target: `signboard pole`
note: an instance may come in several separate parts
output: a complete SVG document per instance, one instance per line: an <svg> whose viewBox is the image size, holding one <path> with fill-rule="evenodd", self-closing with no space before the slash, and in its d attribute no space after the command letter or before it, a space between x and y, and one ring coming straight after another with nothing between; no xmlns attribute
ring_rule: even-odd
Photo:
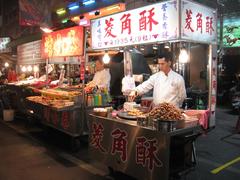
<svg viewBox="0 0 240 180"><path fill-rule="evenodd" d="M70 64L68 62L67 67L67 75L68 85L71 85L70 72Z"/></svg>
<svg viewBox="0 0 240 180"><path fill-rule="evenodd" d="M217 83L217 45L210 45L209 48L209 104L210 116L209 127L214 127L215 125L215 117L216 105L216 101Z"/></svg>
<svg viewBox="0 0 240 180"><path fill-rule="evenodd" d="M47 85L48 81L48 70L49 58L47 58L46 61L46 88L48 88L48 83Z"/></svg>
<svg viewBox="0 0 240 180"><path fill-rule="evenodd" d="M85 68L86 62L88 57L86 53L86 47L87 39L88 37L86 28L84 26L83 32L84 30L84 35L83 39L84 37L83 52L83 57L81 61L80 69L80 80L82 75L81 76L82 71L81 73L81 66L83 66L82 68L84 68L84 72L82 80L82 84L83 92L82 90L83 96L83 102L87 102L85 100L85 90L84 92L85 84Z"/></svg>
<svg viewBox="0 0 240 180"><path fill-rule="evenodd" d="M178 23L179 27L178 26L179 34L179 39L183 38L182 37L182 28L181 30L182 23L181 18L182 20L181 6L181 0L177 0L178 6L178 21L179 25Z"/></svg>

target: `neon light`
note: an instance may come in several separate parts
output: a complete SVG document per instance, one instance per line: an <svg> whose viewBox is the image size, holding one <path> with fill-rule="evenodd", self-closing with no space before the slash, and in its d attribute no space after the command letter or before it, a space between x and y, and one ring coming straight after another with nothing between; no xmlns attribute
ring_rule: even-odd
<svg viewBox="0 0 240 180"><path fill-rule="evenodd" d="M59 9L55 12L59 15L62 15L66 13L66 10L63 8Z"/></svg>
<svg viewBox="0 0 240 180"><path fill-rule="evenodd" d="M65 19L63 20L62 21L63 24L68 22L68 19Z"/></svg>
<svg viewBox="0 0 240 180"><path fill-rule="evenodd" d="M107 8L108 11L115 9L120 9L120 6L118 5L114 5Z"/></svg>
<svg viewBox="0 0 240 180"><path fill-rule="evenodd" d="M89 5L95 3L95 0L84 0L83 3L83 5Z"/></svg>
<svg viewBox="0 0 240 180"><path fill-rule="evenodd" d="M54 32L52 30L48 28L40 27L41 30L46 33L49 33Z"/></svg>
<svg viewBox="0 0 240 180"><path fill-rule="evenodd" d="M78 16L76 16L72 18L72 21L79 21L80 19L80 17Z"/></svg>
<svg viewBox="0 0 240 180"><path fill-rule="evenodd" d="M77 3L73 3L69 5L68 8L70 10L75 10L79 8L79 5Z"/></svg>

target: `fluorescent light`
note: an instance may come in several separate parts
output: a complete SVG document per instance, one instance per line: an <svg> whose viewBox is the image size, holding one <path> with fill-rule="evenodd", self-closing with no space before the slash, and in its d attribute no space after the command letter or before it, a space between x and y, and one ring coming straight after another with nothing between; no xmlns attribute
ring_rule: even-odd
<svg viewBox="0 0 240 180"><path fill-rule="evenodd" d="M63 18L62 23L67 23L68 21L68 19L64 19Z"/></svg>
<svg viewBox="0 0 240 180"><path fill-rule="evenodd" d="M89 5L95 3L95 0L84 0L83 3L83 5Z"/></svg>
<svg viewBox="0 0 240 180"><path fill-rule="evenodd" d="M108 12L109 11L115 9L120 9L120 6L118 5L115 5L107 7Z"/></svg>
<svg viewBox="0 0 240 180"><path fill-rule="evenodd" d="M54 31L50 30L52 29L40 27L41 30L46 33L50 33Z"/></svg>
<svg viewBox="0 0 240 180"><path fill-rule="evenodd" d="M69 5L68 8L70 10L75 10L79 8L79 7L78 3L73 3Z"/></svg>
<svg viewBox="0 0 240 180"><path fill-rule="evenodd" d="M62 15L66 13L66 10L63 8L59 9L55 12L59 15Z"/></svg>

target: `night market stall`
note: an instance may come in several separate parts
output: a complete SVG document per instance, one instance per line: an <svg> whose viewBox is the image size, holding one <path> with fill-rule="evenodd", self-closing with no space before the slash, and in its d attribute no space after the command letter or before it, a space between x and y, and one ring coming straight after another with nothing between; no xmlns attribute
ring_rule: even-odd
<svg viewBox="0 0 240 180"><path fill-rule="evenodd" d="M94 50L104 50L117 49L125 52L124 61L126 69L125 75L130 75L129 81L133 77L131 70L131 61L129 57L129 51L139 48L148 47L150 43L154 49L161 51L164 47L168 45L173 53L176 61L172 68L184 77L187 88L187 97L180 109L172 104L164 102L156 106L152 109L143 103L141 105L130 102L125 103L123 111L108 113L108 111L93 111L89 120L89 137L90 153L95 159L109 167L111 172L118 171L139 179L168 179L172 176L186 173L196 165L196 156L195 152L194 141L202 130L213 128L215 124L216 92L216 67L216 43L217 39L216 32L217 15L215 10L191 1L183 0L171 0L93 20L91 22L92 45ZM200 85L202 89L193 86Z"/></svg>
<svg viewBox="0 0 240 180"><path fill-rule="evenodd" d="M76 139L75 138L86 133L86 125L84 119L83 111L84 91L83 93L84 76L82 72L84 73L84 56L85 50L84 46L85 36L84 28L80 26L70 28L53 32L48 34L44 34L42 38L42 56L46 61L46 76L44 88L39 90L40 96L32 96L27 98L29 105L29 110L32 112L33 116L38 118L42 124L60 131L71 136L74 143ZM82 84L79 84L81 78ZM73 73L71 77L69 76Z"/></svg>

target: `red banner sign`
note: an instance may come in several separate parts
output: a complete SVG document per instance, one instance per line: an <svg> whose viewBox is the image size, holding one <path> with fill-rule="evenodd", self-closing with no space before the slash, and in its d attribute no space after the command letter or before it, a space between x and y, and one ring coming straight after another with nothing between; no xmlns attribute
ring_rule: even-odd
<svg viewBox="0 0 240 180"><path fill-rule="evenodd" d="M82 56L83 54L83 42L84 37L83 32L83 27L79 26L71 28L70 28L58 31L48 34L44 34L42 38L42 43L41 52L42 58L57 57L76 56Z"/></svg>

